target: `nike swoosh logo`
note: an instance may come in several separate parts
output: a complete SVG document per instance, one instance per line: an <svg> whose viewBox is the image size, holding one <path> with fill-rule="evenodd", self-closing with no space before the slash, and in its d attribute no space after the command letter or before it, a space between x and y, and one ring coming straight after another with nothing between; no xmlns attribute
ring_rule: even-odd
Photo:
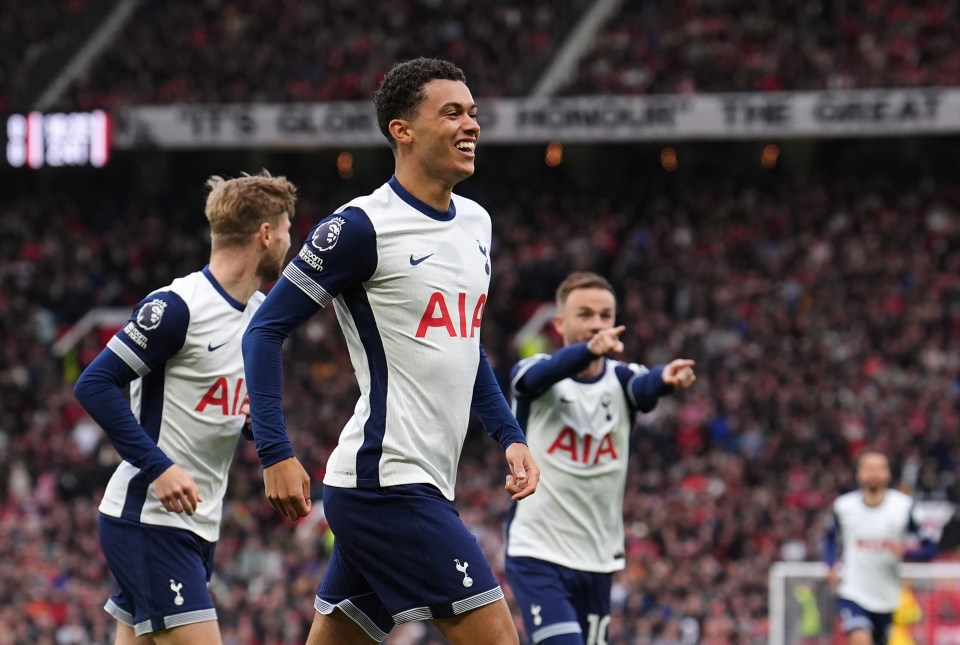
<svg viewBox="0 0 960 645"><path fill-rule="evenodd" d="M566 397L561 397L560 400L563 403L567 404L574 403L574 400L565 398Z"/></svg>
<svg viewBox="0 0 960 645"><path fill-rule="evenodd" d="M420 258L415 259L411 253L409 260L411 266L416 266L423 262L432 256L435 253L432 253L427 255Z"/></svg>
<svg viewBox="0 0 960 645"><path fill-rule="evenodd" d="M214 346L210 343L208 343L208 348L207 348L209 352L212 352L218 349L228 343L230 341L224 341L226 342L219 344L221 345Z"/></svg>

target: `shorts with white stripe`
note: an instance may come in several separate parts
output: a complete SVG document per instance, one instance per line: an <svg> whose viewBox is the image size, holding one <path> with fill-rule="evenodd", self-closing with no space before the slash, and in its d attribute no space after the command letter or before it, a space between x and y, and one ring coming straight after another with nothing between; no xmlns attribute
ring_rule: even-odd
<svg viewBox="0 0 960 645"><path fill-rule="evenodd" d="M335 537L334 548L323 579L316 590L315 609L324 615L340 609L377 641L383 641L394 625L412 621L451 617L468 612L503 598L503 593L473 535L467 530L454 507L435 487L423 483L370 489L324 487L324 511Z"/></svg>
<svg viewBox="0 0 960 645"><path fill-rule="evenodd" d="M535 558L506 556L505 571L518 606L521 610L528 642L537 645L606 645L610 618L612 574L580 571Z"/></svg>
<svg viewBox="0 0 960 645"><path fill-rule="evenodd" d="M207 586L212 575L215 545L186 530L142 524L101 514L99 527L101 548L117 583L117 589L103 608L119 621L134 628L136 637L189 624L217 620L217 615Z"/></svg>

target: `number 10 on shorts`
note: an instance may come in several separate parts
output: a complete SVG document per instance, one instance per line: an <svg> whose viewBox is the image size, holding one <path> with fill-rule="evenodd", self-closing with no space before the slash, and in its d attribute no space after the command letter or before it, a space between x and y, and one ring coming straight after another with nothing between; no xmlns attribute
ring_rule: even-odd
<svg viewBox="0 0 960 645"><path fill-rule="evenodd" d="M587 617L588 627L589 627L585 645L608 645L606 638L607 629L611 618L609 614L601 617L597 614L588 614Z"/></svg>

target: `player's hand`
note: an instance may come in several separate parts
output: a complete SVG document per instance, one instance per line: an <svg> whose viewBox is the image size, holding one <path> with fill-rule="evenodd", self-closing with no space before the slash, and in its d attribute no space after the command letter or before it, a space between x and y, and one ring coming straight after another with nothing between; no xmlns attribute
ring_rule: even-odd
<svg viewBox="0 0 960 645"><path fill-rule="evenodd" d="M826 575L826 581L832 593L835 593L839 582L839 575L838 571L834 568L830 568Z"/></svg>
<svg viewBox="0 0 960 645"><path fill-rule="evenodd" d="M263 476L265 487L265 493L272 507L288 519L297 520L309 514L312 507L310 496L310 477L295 456L276 463L264 469Z"/></svg>
<svg viewBox="0 0 960 645"><path fill-rule="evenodd" d="M693 370L696 361L685 359L677 359L667 364L664 368L662 374L662 378L664 383L679 389L686 389L692 386L696 380L696 376Z"/></svg>
<svg viewBox="0 0 960 645"><path fill-rule="evenodd" d="M536 490L540 476L540 470L526 444L515 442L508 446L505 453L510 473L506 477L505 490L512 495L512 499L516 501L532 495Z"/></svg>
<svg viewBox="0 0 960 645"><path fill-rule="evenodd" d="M624 324L616 327L599 331L587 342L587 349L596 357L621 354L624 350L624 344L619 338L625 329Z"/></svg>
<svg viewBox="0 0 960 645"><path fill-rule="evenodd" d="M239 414L246 416L245 417L245 422L241 432L243 437L248 440L254 440L254 436L252 430L252 424L250 412L249 400L245 398L239 409Z"/></svg>
<svg viewBox="0 0 960 645"><path fill-rule="evenodd" d="M199 503L203 501L200 496L199 489L192 476L180 466L173 464L153 481L151 485L155 494L167 511L178 513L184 512L188 515L193 515Z"/></svg>

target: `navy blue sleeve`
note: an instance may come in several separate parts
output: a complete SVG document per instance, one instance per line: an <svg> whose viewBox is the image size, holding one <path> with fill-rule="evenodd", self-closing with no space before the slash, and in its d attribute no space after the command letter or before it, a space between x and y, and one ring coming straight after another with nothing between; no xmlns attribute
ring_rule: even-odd
<svg viewBox="0 0 960 645"><path fill-rule="evenodd" d="M151 482L173 464L164 452L154 443L135 418L121 389L139 376L111 350L105 348L81 375L75 386L74 392L76 397L95 421L101 426L122 458L141 470Z"/></svg>
<svg viewBox="0 0 960 645"><path fill-rule="evenodd" d="M664 366L659 365L649 370L642 366L634 364L621 364L616 367L615 371L627 397L634 409L643 412L649 412L655 408L660 397L673 392L673 387L664 383L662 376Z"/></svg>
<svg viewBox="0 0 960 645"><path fill-rule="evenodd" d="M480 357L471 406L471 413L481 422L489 436L498 441L504 451L513 443L527 443L524 435L505 398L487 358L485 351L481 342L480 349Z"/></svg>
<svg viewBox="0 0 960 645"><path fill-rule="evenodd" d="M837 542L840 531L840 526L839 521L835 513L832 513L827 523L823 541L823 557L825 562L830 568L834 567L838 559Z"/></svg>
<svg viewBox="0 0 960 645"><path fill-rule="evenodd" d="M921 523L916 514L916 505L914 504L910 509L907 528L908 533L912 534L920 539L919 547L905 552L903 558L907 561L926 561L931 559L937 554L938 546L936 542L927 536L923 535Z"/></svg>
<svg viewBox="0 0 960 645"><path fill-rule="evenodd" d="M173 463L149 436L136 419L124 394L124 388L135 379L161 367L182 348L189 322L189 310L181 298L172 292L158 292L149 296L138 304L130 320L109 342L107 346L80 376L74 390L76 397L95 421L101 426L122 458L141 470L151 482Z"/></svg>
<svg viewBox="0 0 960 645"><path fill-rule="evenodd" d="M282 404L282 343L295 329L340 293L357 285L370 278L376 268L377 260L375 232L365 213L361 209L351 208L324 220L313 229L299 254L285 269L283 274L254 315L243 337L242 348L251 414L252 429L259 458L264 468L295 455L285 425Z"/></svg>
<svg viewBox="0 0 960 645"><path fill-rule="evenodd" d="M344 291L372 277L377 265L376 233L370 220L362 209L350 207L321 221L309 233L306 241L298 254L285 268L283 275L318 304L325 307L331 300Z"/></svg>
<svg viewBox="0 0 960 645"><path fill-rule="evenodd" d="M162 291L149 295L136 306L130 319L108 342L107 347L112 351L140 376L142 376L163 365L181 350L184 344L190 319L189 309L181 297L174 292Z"/></svg>
<svg viewBox="0 0 960 645"><path fill-rule="evenodd" d="M517 395L532 398L536 398L548 390L551 386L560 381L576 375L586 369L597 356L591 353L587 348L587 343L579 343L562 348L549 357L533 357L522 362L513 368L512 375L513 389Z"/></svg>

